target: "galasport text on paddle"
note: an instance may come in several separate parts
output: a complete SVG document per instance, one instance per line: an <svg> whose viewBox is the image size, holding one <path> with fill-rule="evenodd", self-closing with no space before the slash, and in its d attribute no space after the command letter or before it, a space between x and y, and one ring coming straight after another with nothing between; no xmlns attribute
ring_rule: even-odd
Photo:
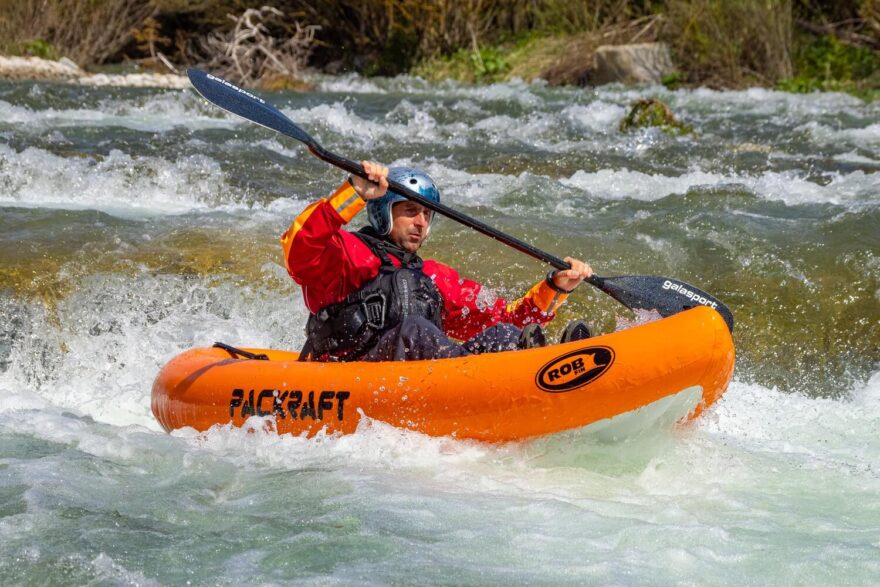
<svg viewBox="0 0 880 587"><path fill-rule="evenodd" d="M319 143L285 115L263 99L227 81L197 69L188 69L187 73L192 84L201 95L210 102L231 113L302 142L308 146L310 152L318 158L360 177L370 180L362 165L326 150ZM735 320L731 311L717 298L693 286L679 280L657 276L625 276L603 277L593 274L587 281L631 310L656 310L661 316L666 317L698 305L706 305L718 311L732 333ZM429 209L462 224L561 270L571 268L568 263L559 258L444 205L430 200L396 181L388 180L389 188L396 193Z"/></svg>

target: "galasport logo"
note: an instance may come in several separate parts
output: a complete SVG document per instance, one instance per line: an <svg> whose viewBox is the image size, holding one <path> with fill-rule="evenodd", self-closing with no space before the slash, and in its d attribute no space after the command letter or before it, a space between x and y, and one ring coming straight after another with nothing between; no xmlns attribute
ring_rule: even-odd
<svg viewBox="0 0 880 587"><path fill-rule="evenodd" d="M267 103L263 99L221 78L216 77L210 74L205 74L208 80L217 82L246 96L263 104Z"/></svg>
<svg viewBox="0 0 880 587"><path fill-rule="evenodd" d="M547 392L554 393L566 392L583 386L595 380L605 373L612 365L615 355L611 348L603 346L595 346L568 353L549 362L536 374L536 383L538 387Z"/></svg>
<svg viewBox="0 0 880 587"><path fill-rule="evenodd" d="M688 289L682 285L666 279L661 287L665 290L671 290L699 304L707 306L716 309L718 304L716 302L706 298L699 293Z"/></svg>

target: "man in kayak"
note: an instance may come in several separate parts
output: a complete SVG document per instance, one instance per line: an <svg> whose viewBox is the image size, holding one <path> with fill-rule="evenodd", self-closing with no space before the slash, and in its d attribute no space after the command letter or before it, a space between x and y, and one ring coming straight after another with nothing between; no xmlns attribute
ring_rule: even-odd
<svg viewBox="0 0 880 587"><path fill-rule="evenodd" d="M441 201L439 191L429 176L420 170L400 167L392 168L366 161L362 163L371 181L356 177L349 178L332 195L306 207L281 238L287 271L301 287L310 316L306 327L307 341L300 358L315 360L368 361L413 360L445 358L542 346L546 343L541 325L548 323L565 299L593 270L581 260L565 257L572 269L552 272L517 300L510 302L498 298L477 282L461 278L454 269L432 260L422 260L416 253L429 235L434 212L387 189L389 177L435 202ZM592 334L582 321L574 321L565 328L562 343L587 338ZM341 228L366 206L370 224L356 233ZM450 337L465 341L462 345L452 341Z"/></svg>

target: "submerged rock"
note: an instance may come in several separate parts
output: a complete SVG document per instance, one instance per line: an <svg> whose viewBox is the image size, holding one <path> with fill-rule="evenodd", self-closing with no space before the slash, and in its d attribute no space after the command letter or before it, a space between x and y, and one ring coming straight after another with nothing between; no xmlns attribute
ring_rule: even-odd
<svg viewBox="0 0 880 587"><path fill-rule="evenodd" d="M690 134L694 131L692 127L678 120L667 105L656 99L642 99L633 103L630 111L620 123L619 128L620 132L628 132L638 128L657 127L667 134L682 135Z"/></svg>

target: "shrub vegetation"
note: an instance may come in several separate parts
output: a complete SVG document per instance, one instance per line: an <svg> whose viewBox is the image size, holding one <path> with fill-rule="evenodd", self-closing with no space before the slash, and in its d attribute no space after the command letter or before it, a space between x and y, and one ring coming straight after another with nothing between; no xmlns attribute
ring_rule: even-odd
<svg viewBox="0 0 880 587"><path fill-rule="evenodd" d="M880 0L723 0L321 0L29 0L0 0L0 51L15 54L34 54L51 58L64 55L86 67L127 61L156 66L158 57L183 66L204 61L205 39L228 35L235 25L233 18L268 4L281 13L265 31L282 43L303 27L317 27L307 65L330 72L355 71L368 75L391 75L414 72L430 78L452 77L477 83L517 77L542 77L555 84L584 83L594 49L603 44L660 41L669 43L678 71L671 84L737 88L752 85L774 86L789 90L841 89L869 94L878 88L878 52L880 48Z"/></svg>

